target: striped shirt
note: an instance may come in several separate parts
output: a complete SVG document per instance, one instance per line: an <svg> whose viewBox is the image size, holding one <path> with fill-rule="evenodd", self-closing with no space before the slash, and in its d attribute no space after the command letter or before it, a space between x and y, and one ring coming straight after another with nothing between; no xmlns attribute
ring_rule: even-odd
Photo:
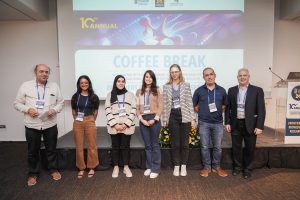
<svg viewBox="0 0 300 200"><path fill-rule="evenodd" d="M119 104L117 101L113 103L110 102L111 97L111 93L108 93L105 103L105 112L107 120L107 125L108 133L111 134L116 134L118 133L114 127L117 124L125 124L128 128L125 129L124 134L129 135L133 134L135 129L135 125L134 120L136 116L136 99L134 94L130 92L126 92L124 95L125 95L125 100L123 103L123 95L119 95L118 96ZM124 116L119 116L119 107L123 107L123 104L125 109L126 115Z"/></svg>

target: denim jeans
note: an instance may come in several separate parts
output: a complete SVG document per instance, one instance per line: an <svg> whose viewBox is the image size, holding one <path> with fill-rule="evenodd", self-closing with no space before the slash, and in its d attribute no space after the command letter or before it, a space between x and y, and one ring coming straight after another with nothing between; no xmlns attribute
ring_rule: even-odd
<svg viewBox="0 0 300 200"><path fill-rule="evenodd" d="M220 167L220 163L222 154L221 141L222 143L223 133L223 124L221 123L214 124L212 123L208 123L201 121L199 121L200 140L201 144L201 151L203 167L209 169L219 169ZM213 152L212 150L213 154L211 157L210 144L212 144Z"/></svg>
<svg viewBox="0 0 300 200"><path fill-rule="evenodd" d="M144 125L140 122L140 131L145 144L146 160L146 167L147 169L151 169L151 172L158 173L160 172L161 162L161 154L159 142L159 137L161 126L161 121L158 121L153 125L149 127ZM143 115L143 119L148 121L149 120L154 119L155 115L153 114L149 114L147 115Z"/></svg>

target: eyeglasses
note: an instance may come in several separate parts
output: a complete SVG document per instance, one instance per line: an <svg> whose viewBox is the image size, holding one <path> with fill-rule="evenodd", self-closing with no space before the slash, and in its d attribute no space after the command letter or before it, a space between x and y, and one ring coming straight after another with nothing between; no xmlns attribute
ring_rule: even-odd
<svg viewBox="0 0 300 200"><path fill-rule="evenodd" d="M180 72L181 71L172 71L169 73L174 74L176 74Z"/></svg>

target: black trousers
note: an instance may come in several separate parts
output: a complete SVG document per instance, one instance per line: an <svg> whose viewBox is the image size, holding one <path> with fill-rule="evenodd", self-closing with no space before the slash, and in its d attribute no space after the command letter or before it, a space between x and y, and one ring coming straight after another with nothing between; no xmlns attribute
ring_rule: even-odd
<svg viewBox="0 0 300 200"><path fill-rule="evenodd" d="M182 123L182 118L181 109L171 109L171 111L168 125L171 136L171 149L173 164L176 166L182 165L186 165L188 161L189 151L189 135L191 128L191 123Z"/></svg>
<svg viewBox="0 0 300 200"><path fill-rule="evenodd" d="M45 146L46 150L46 154L48 165L47 167L50 173L51 173L58 170L57 163L57 153L56 148L58 132L57 125L54 126L43 130L39 130L26 127L25 128L26 139L28 146L28 175L31 176L35 176L39 175L40 167L40 154L41 138L43 135L43 142Z"/></svg>
<svg viewBox="0 0 300 200"><path fill-rule="evenodd" d="M123 165L121 164L127 165L129 164L129 160L130 146L131 135L126 135L122 133L118 133L120 134L112 135L111 134L112 148L112 163L114 166L119 165Z"/></svg>
<svg viewBox="0 0 300 200"><path fill-rule="evenodd" d="M237 125L234 130L233 130L231 135L232 137L232 142L233 162L233 168L237 170L243 170L248 171L246 170L251 170L251 164L253 160L255 151L256 141L257 136L253 133L249 133L246 128L245 120L237 120ZM244 151L243 148L243 140L245 145Z"/></svg>

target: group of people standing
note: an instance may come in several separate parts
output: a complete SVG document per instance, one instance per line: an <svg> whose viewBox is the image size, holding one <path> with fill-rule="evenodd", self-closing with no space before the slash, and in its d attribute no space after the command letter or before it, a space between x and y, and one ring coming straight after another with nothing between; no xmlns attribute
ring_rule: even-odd
<svg viewBox="0 0 300 200"><path fill-rule="evenodd" d="M146 168L144 175L153 178L157 178L160 172L161 160L159 137L161 126L169 127L171 138L171 153L174 166L173 176L187 176L187 168L189 152L189 134L192 127L196 128L196 118L198 114L198 126L200 134L201 153L203 168L200 172L200 176L207 177L212 171L223 177L229 175L220 167L222 152L221 144L224 131L231 132L233 157L233 175L237 175L242 172L244 178L251 178L251 163L253 159L257 135L261 134L264 126L265 113L264 94L261 88L249 84L250 74L246 68L239 69L237 77L239 84L229 89L227 95L225 89L215 83L216 75L213 68L208 67L203 70L203 77L205 84L198 88L192 96L190 84L185 81L179 65L173 64L169 70L169 80L163 87L163 91L158 88L155 73L151 70L147 70L144 74L141 88L137 90L135 95L126 89L126 81L124 76L120 75L115 77L112 89L108 94L105 101L105 113L107 120L107 130L111 137L112 147L111 155L113 168L112 177L116 179L119 175L119 168L123 165L123 172L128 178L133 176L129 166L129 156L131 135L135 133L135 118L138 118L140 131L145 144L146 160ZM58 170L56 158L57 129L56 114L61 111L64 102L57 84L47 81L51 69L43 63L35 66L36 79L22 84L19 90L14 104L16 109L24 113L25 132L28 145L28 163L29 169L27 182L28 186L36 185L39 172L40 163L39 154L41 139L43 137L47 154L48 168L53 179L58 180L62 177ZM88 177L92 178L95 173L95 169L99 164L98 152L96 143L97 131L95 122L97 117L100 100L93 90L92 83L88 76L84 75L78 78L77 89L71 100L73 120L73 131L76 148L76 165L78 169L77 178L82 180L88 168ZM84 157L84 141L86 137L88 146L86 164ZM223 126L223 114L225 110L225 126ZM242 154L243 140L245 144L245 150Z"/></svg>

